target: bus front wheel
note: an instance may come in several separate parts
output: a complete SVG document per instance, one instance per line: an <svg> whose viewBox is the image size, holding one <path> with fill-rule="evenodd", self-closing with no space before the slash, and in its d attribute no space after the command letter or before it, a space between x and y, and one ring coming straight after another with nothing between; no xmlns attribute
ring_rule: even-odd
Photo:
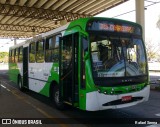
<svg viewBox="0 0 160 127"><path fill-rule="evenodd" d="M59 95L59 88L57 84L53 89L52 98L53 102L57 109L63 110L65 107L64 103L61 101L60 102Z"/></svg>

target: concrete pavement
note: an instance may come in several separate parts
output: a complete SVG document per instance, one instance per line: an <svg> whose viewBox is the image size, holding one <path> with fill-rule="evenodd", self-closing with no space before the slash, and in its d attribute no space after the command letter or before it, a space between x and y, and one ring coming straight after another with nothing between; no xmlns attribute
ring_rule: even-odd
<svg viewBox="0 0 160 127"><path fill-rule="evenodd" d="M4 119L6 118L9 119L11 118L11 122L13 119L24 120L36 120L40 122L41 120L41 123L38 123L38 126L43 127L48 127L48 126L50 123L56 127L73 127L73 125L67 124L65 124L64 120L69 119L69 117L63 114L63 112L56 109L51 106L53 106L49 100L43 103L37 99L32 96L27 95L30 94L37 94L30 92L26 92L24 93L18 90L14 85L15 84L9 85L12 83L10 82L9 82L5 79L1 77L0 76L1 80L0 86L1 90L0 91L0 127L1 125L1 118ZM74 121L73 119L73 123L79 123L77 126L78 127L86 127L77 121ZM31 124L30 127L34 127L35 125L36 124ZM48 104L44 103L47 102ZM16 123L15 127L17 125ZM47 125L46 123L47 121Z"/></svg>
<svg viewBox="0 0 160 127"><path fill-rule="evenodd" d="M0 75L1 81L3 81L1 85L0 98L0 118L23 118L34 119L41 118L39 119L48 118L61 118L56 121L58 119L54 119L53 123L60 123L60 124L53 124L50 126L63 126L61 127L75 126L72 124L73 125L65 124L61 124L60 122L59 120L63 120L63 118L69 118L69 120L77 121L78 119L75 118L81 118L85 119L90 118L98 119L105 118L122 118L126 119L131 118L160 118L158 115L160 115L160 100L160 92L154 91L151 90L151 93L149 101L138 105L126 108L114 110L110 110L95 112L89 112L83 111L76 109L71 109L63 111L60 111L54 108L50 101L48 101L45 97L43 102L43 96L37 97L38 95L31 92L26 92L24 93L18 90L16 86L11 82L8 80L8 76L5 70L1 71L0 70ZM157 81L160 77L160 73L150 73L151 81L151 86L158 85ZM80 126L87 126L81 123L83 123L84 122L78 121L79 124L76 125L76 127ZM130 124L129 126L122 124L124 125L117 125L120 127L132 127ZM91 127L95 127L100 125L94 124L88 126ZM37 125L41 127L48 127L48 125ZM157 127L159 126L153 126L151 125L151 127ZM133 127L138 127L135 125L133 125ZM150 126L142 126L145 127L150 127ZM106 127L106 126L104 123L104 127ZM106 125L108 126L107 127L112 127L110 126ZM31 127L33 126L35 125L31 125Z"/></svg>

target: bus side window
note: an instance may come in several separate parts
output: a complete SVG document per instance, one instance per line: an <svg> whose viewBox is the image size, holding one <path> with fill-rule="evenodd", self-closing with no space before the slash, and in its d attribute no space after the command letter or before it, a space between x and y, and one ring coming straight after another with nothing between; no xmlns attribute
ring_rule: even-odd
<svg viewBox="0 0 160 127"><path fill-rule="evenodd" d="M19 47L18 50L18 62L22 63L23 59L22 52L23 54L23 47Z"/></svg>
<svg viewBox="0 0 160 127"><path fill-rule="evenodd" d="M72 39L71 35L69 36L63 37L65 38L63 42L62 51L62 57L63 65L63 69L68 71L69 70L70 70L72 66L71 62L72 54Z"/></svg>
<svg viewBox="0 0 160 127"><path fill-rule="evenodd" d="M51 37L52 38L48 38L46 39L45 48L45 61L48 62L52 62L53 61L52 58L53 42L53 38Z"/></svg>
<svg viewBox="0 0 160 127"><path fill-rule="evenodd" d="M10 50L9 53L9 63L12 63L12 50Z"/></svg>
<svg viewBox="0 0 160 127"><path fill-rule="evenodd" d="M59 38L62 36L60 35L56 35L54 39L55 43L53 44L55 44L54 49L52 54L53 56L53 60L54 62L58 62L59 60Z"/></svg>
<svg viewBox="0 0 160 127"><path fill-rule="evenodd" d="M46 39L45 50L45 61L48 62L58 62L59 60L59 37L61 37L61 35L55 35L57 36L53 36L51 37Z"/></svg>
<svg viewBox="0 0 160 127"><path fill-rule="evenodd" d="M19 62L18 61L18 48L16 48L15 51L15 63Z"/></svg>
<svg viewBox="0 0 160 127"><path fill-rule="evenodd" d="M45 62L44 61L44 43L42 39L40 42L39 40L36 44L36 62L41 63Z"/></svg>
<svg viewBox="0 0 160 127"><path fill-rule="evenodd" d="M13 49L12 52L12 63L16 62L15 61L15 49Z"/></svg>
<svg viewBox="0 0 160 127"><path fill-rule="evenodd" d="M29 61L30 63L34 63L35 61L35 42L34 42L30 44L29 47Z"/></svg>

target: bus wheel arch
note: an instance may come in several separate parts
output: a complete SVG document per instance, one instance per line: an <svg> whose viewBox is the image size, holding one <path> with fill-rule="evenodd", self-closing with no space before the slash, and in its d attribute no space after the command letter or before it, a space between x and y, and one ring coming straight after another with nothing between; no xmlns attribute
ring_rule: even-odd
<svg viewBox="0 0 160 127"><path fill-rule="evenodd" d="M65 104L64 103L59 101L59 87L57 82L56 81L52 81L51 85L50 86L50 96L51 100L56 108L62 110L65 108Z"/></svg>

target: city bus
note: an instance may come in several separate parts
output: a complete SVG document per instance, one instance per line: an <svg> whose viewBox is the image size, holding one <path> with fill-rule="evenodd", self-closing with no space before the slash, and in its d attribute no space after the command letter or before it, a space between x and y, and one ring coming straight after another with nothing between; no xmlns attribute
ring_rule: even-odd
<svg viewBox="0 0 160 127"><path fill-rule="evenodd" d="M149 97L150 89L148 74L147 56L146 55L145 47L142 36L142 27L138 24L133 22L112 18L92 17L90 18L80 18L65 25L45 33L43 33L14 46L9 48L9 78L17 84L20 90L28 89L35 92L51 98L52 101L58 109L64 109L66 104L73 106L82 110L91 111L122 108L135 105L139 103L147 101Z"/></svg>

